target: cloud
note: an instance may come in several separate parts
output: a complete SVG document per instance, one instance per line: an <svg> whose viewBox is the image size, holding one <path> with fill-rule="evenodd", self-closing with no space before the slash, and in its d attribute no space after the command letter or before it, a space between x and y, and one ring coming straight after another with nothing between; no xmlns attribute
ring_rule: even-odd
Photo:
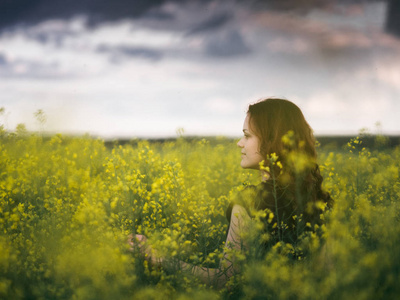
<svg viewBox="0 0 400 300"><path fill-rule="evenodd" d="M251 50L244 40L241 34L236 30L229 30L209 36L207 37L206 42L205 51L207 55L214 57L228 57L245 55L251 53Z"/></svg>
<svg viewBox="0 0 400 300"><path fill-rule="evenodd" d="M0 39L3 39L2 44L7 46L7 42L19 41L26 40L25 43L34 42L40 44L40 47L50 46L59 48L64 47L65 42L69 40L78 40L87 30L87 19L81 16L68 20L49 20L27 27L17 27L11 30L0 33Z"/></svg>
<svg viewBox="0 0 400 300"><path fill-rule="evenodd" d="M7 78L19 78L42 79L50 79L50 80L70 77L72 74L67 73L62 71L57 63L58 62L43 62L39 60L13 59L11 59L7 56L0 53L0 77Z"/></svg>
<svg viewBox="0 0 400 300"><path fill-rule="evenodd" d="M211 32L229 27L236 18L236 13L240 8L236 0L216 1L202 1L198 0L180 1L168 1L159 6L154 6L141 16L135 20L142 26L158 30L168 31L182 33L188 36L196 34L207 34ZM161 16L159 19L157 16Z"/></svg>
<svg viewBox="0 0 400 300"><path fill-rule="evenodd" d="M1 53L0 54L0 65L4 65L3 66L7 65L8 61L7 62L6 56Z"/></svg>
<svg viewBox="0 0 400 300"><path fill-rule="evenodd" d="M400 41L384 33L385 2L366 3L347 5L334 5L332 10L315 8L306 15L301 15L284 12L279 13L265 10L255 11L246 15L245 28L246 38L254 53L263 53L274 58L301 59L315 65L318 61L324 67L351 72L362 62L368 63L378 54L382 54L396 56L400 49ZM342 69L345 64L347 69Z"/></svg>
<svg viewBox="0 0 400 300"><path fill-rule="evenodd" d="M277 37L267 43L267 47L271 52L278 53L299 54L303 54L311 50L310 44L304 39L297 37L293 38Z"/></svg>
<svg viewBox="0 0 400 300"><path fill-rule="evenodd" d="M86 27L87 21L86 17L78 17L68 20L51 20L45 21L36 25L25 28L22 30L15 30L14 32L17 34L22 34L27 38L38 42L43 45L50 44L61 47L64 41L68 38L79 38L79 37Z"/></svg>
<svg viewBox="0 0 400 300"><path fill-rule="evenodd" d="M399 88L400 84L400 74L399 70L400 60L400 55L395 56L384 54L386 53L379 53L379 60L374 60L372 64L363 64L354 74L355 78L368 82L372 82L376 90L390 90L394 93Z"/></svg>
<svg viewBox="0 0 400 300"><path fill-rule="evenodd" d="M17 76L34 77L36 70L39 79L51 75L54 79L68 76L98 76L112 64L124 62L132 58L153 62L162 59L166 53L180 50L182 44L179 36L170 32L152 30L139 26L132 21L122 21L117 23L105 24L88 30L85 25L85 18L78 17L68 21L56 20L44 22L26 29L19 28L13 32L3 33L0 37L0 43L2 47L2 54L8 65L0 70L1 76ZM48 36L46 44L39 41L33 36ZM57 38L59 42L54 42Z"/></svg>
<svg viewBox="0 0 400 300"><path fill-rule="evenodd" d="M151 9L145 13L144 13L142 17L143 19L152 20L168 21L172 21L175 19L175 15L173 13L165 11L163 11L157 7L158 8L152 9Z"/></svg>
<svg viewBox="0 0 400 300"><path fill-rule="evenodd" d="M172 23L177 21L182 22L174 13L164 7L183 7L188 10L198 7L196 20L206 17L205 23L196 25L192 30L205 30L217 28L226 23L230 18L229 14L218 13L221 8L231 11L240 7L252 12L290 12L297 15L305 15L316 10L351 14L354 18L361 7L358 0L332 0L328 1L318 0L285 0L266 0L262 1L252 0L170 0L137 0L133 1L123 0L108 1L104 0L62 0L15 0L11 1L1 1L0 6L0 30L7 29L22 25L27 27L50 20L69 20L78 16L87 16L89 26L96 26L102 23L112 22L130 19L131 20L141 18ZM370 0L362 3L373 4L378 1ZM213 10L217 11L215 16L209 17Z"/></svg>
<svg viewBox="0 0 400 300"><path fill-rule="evenodd" d="M189 35L194 34L203 33L213 31L217 29L219 29L225 25L232 19L232 15L227 13L228 12L220 12L222 13L218 13L207 20L198 25L191 29L188 33Z"/></svg>
<svg viewBox="0 0 400 300"><path fill-rule="evenodd" d="M122 59L132 57L139 57L148 59L154 61L160 60L163 56L163 52L158 50L153 49L144 47L139 47L127 45L110 46L105 44L100 44L96 49L97 52L110 54L111 61L118 62Z"/></svg>
<svg viewBox="0 0 400 300"><path fill-rule="evenodd" d="M13 0L0 3L0 30L22 26L29 27L50 20L69 20L78 16L83 16L87 17L89 26L96 26L102 23L119 21L128 19L133 20L141 17L149 21L173 22L178 20L176 14L167 10L171 7L183 7L189 10L194 7L201 8L196 11L197 15L196 20L206 17L213 13L212 10L222 7L237 5L237 1L183 0L137 0L133 1L121 0L108 1L104 0L70 0L66 2L63 0ZM217 27L226 22L230 18L226 14L222 14L208 19L207 22L199 26L196 30L207 30L208 27L213 28Z"/></svg>
<svg viewBox="0 0 400 300"><path fill-rule="evenodd" d="M215 98L215 97L208 100L204 103L205 107L209 113L211 113L219 115L229 115L233 113L237 112L237 104L230 100L222 98Z"/></svg>
<svg viewBox="0 0 400 300"><path fill-rule="evenodd" d="M140 16L153 7L161 5L166 0L137 1L115 0L111 1L91 0L71 0L67 2L63 0L15 0L3 2L0 6L0 27L7 28L20 25L33 25L47 20L56 19L66 20L80 15L84 15L88 17L89 24L93 26L103 22L114 21L123 19L134 18Z"/></svg>
<svg viewBox="0 0 400 300"><path fill-rule="evenodd" d="M57 130L96 132L100 134L153 135L175 134L175 129L182 125L188 133L208 133L239 134L247 103L270 96L286 97L301 104L316 130L357 130L379 120L395 120L384 122L387 129L397 128L396 104L399 97L399 79L396 68L400 51L400 41L384 34L380 26L382 4L360 12L354 6L351 13L314 9L303 15L268 9L254 9L247 2L237 5L238 0L212 1L152 1L141 14L122 13L117 9L109 15L96 13L104 2L84 0L80 3L72 0L65 5L74 17L57 18L57 14L43 13L35 24L22 17L26 12L20 12L17 23L27 20L26 26L19 26L0 34L0 107L11 102L11 109L32 112L42 108L48 113L50 122L53 111L69 112L63 122L52 122ZM28 10L38 10L48 0L32 1ZM368 11L368 17L356 15ZM54 10L54 5L50 3L49 10ZM24 122L22 114L19 122ZM15 0L17 4L25 1Z"/></svg>

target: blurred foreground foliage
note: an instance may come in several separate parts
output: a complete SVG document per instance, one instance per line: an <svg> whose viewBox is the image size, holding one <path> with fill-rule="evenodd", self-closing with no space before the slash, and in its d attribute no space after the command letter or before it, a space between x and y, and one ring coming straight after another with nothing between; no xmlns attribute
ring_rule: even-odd
<svg viewBox="0 0 400 300"><path fill-rule="evenodd" d="M326 224L323 228L323 239L311 233L303 237L309 255L303 260L293 262L274 248L261 260L247 253L241 258L243 272L234 276L225 288L217 290L201 283L195 278L175 265L174 260L182 260L197 265L216 267L223 251L227 226L225 211L232 195L244 185L258 183L259 174L242 170L239 165L240 153L232 141L221 138L218 143L209 143L206 139L189 141L182 137L176 140L162 143L137 142L108 148L103 141L86 137L73 138L56 135L48 139L27 132L24 127L13 134L2 132L0 148L0 299L309 299L393 299L400 294L400 185L399 180L400 148L394 148L371 151L363 147L359 139L352 139L344 150L319 149L319 164L324 177L324 186L335 200L335 208L325 215ZM153 244L171 263L169 268L152 268L136 250L130 253L126 242L128 234L133 232L147 235Z"/></svg>

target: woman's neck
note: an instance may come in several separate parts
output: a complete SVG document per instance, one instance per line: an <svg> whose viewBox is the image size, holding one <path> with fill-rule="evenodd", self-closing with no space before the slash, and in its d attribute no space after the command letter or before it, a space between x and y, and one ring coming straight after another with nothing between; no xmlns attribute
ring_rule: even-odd
<svg viewBox="0 0 400 300"><path fill-rule="evenodd" d="M261 177L261 181L264 182L265 182L270 179L270 175L267 171L263 170L260 171Z"/></svg>

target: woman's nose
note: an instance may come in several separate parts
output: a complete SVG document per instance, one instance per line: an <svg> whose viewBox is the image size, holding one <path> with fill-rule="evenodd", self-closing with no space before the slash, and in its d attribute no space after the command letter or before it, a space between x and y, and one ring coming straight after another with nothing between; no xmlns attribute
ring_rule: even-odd
<svg viewBox="0 0 400 300"><path fill-rule="evenodd" d="M241 139L237 142L237 146L240 148L244 147L243 146L241 142L242 142L242 139Z"/></svg>

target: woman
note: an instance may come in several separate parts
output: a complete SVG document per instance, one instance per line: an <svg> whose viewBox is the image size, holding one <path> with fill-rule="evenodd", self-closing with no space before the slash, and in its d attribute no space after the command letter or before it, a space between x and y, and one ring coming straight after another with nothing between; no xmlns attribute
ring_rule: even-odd
<svg viewBox="0 0 400 300"><path fill-rule="evenodd" d="M264 162L261 168L262 183L256 187L248 187L254 192L251 200L240 197L229 206L227 212L228 221L232 211L238 205L244 207L248 214L253 216L256 211L268 211L274 215L265 222L265 229L269 234L269 239L263 246L264 253L272 246L279 242L295 244L300 236L306 231L314 229L315 225L322 225L321 214L326 208L332 207L333 202L328 193L322 190L321 185L323 180L316 162L317 155L315 147L315 139L312 132L301 111L297 106L288 100L270 98L249 106L243 128L244 136L237 144L242 150L242 159L241 164L242 168L260 169L260 163ZM302 254L293 252L294 258Z"/></svg>
<svg viewBox="0 0 400 300"><path fill-rule="evenodd" d="M228 255L229 248L247 253L252 251L258 256L263 256L270 247L278 243L295 245L301 235L308 230L313 230L314 225L322 223L320 216L326 206L330 207L332 203L330 196L321 189L322 178L316 163L316 153L314 136L300 109L294 104L287 100L270 98L250 105L243 126L244 135L237 144L241 151L241 168L260 170L261 182L258 186L248 186L232 201L227 210L227 216L229 223L226 241L226 249L219 268L213 269L200 267L181 262L181 268L190 270L205 282L222 286L239 268L233 256ZM163 258L158 258L146 243L146 237L142 235L136 235L139 246L153 264L163 264ZM253 221L261 218L264 235L256 237L256 247L252 238L247 234ZM301 254L294 250L290 256L296 258ZM135 243L131 239L129 244L133 247ZM252 249L255 245L257 252Z"/></svg>

